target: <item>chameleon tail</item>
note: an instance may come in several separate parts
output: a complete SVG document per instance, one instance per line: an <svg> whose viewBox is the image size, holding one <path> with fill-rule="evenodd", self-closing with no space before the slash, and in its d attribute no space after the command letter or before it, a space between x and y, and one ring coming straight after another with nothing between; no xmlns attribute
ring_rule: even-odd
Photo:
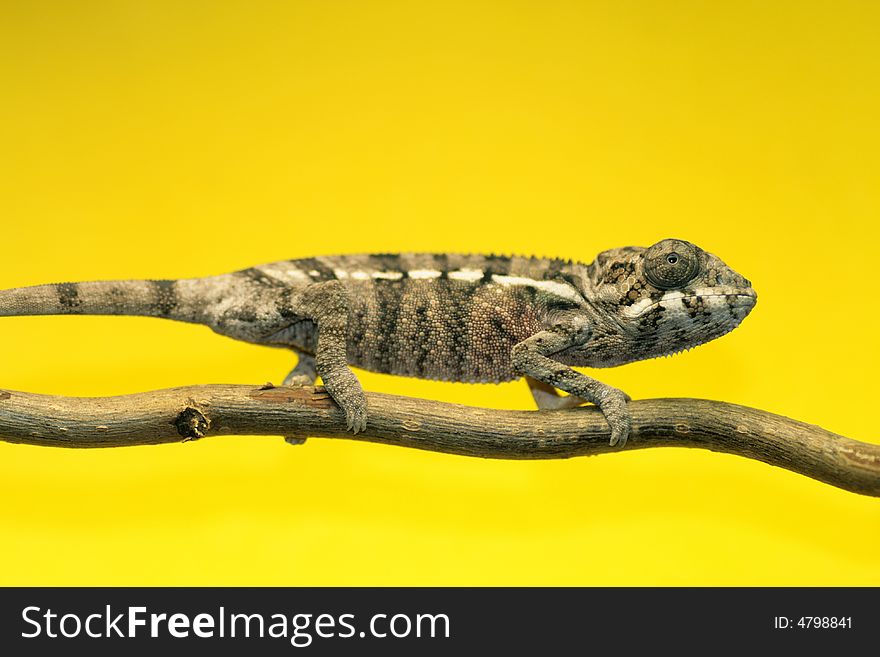
<svg viewBox="0 0 880 657"><path fill-rule="evenodd" d="M84 314L82 315L134 315L159 317L205 324L204 307L204 297L199 301L199 295L211 288L218 291L211 278L182 280L104 281L39 285L0 291L0 316Z"/></svg>

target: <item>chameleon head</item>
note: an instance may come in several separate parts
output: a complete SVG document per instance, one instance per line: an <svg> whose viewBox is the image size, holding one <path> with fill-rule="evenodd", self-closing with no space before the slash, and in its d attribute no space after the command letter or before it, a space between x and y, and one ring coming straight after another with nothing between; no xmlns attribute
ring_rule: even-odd
<svg viewBox="0 0 880 657"><path fill-rule="evenodd" d="M748 280L733 270L717 257L686 241L675 239L665 239L646 249L632 247L602 252L592 267L592 281L597 302L616 319L621 332L608 344L615 343L616 364L677 353L724 335L738 326L756 304L757 296Z"/></svg>

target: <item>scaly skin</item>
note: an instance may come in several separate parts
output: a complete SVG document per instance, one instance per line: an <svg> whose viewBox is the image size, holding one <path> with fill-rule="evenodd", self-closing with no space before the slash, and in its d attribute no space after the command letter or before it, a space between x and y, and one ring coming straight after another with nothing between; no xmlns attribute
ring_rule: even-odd
<svg viewBox="0 0 880 657"><path fill-rule="evenodd" d="M625 445L630 426L625 393L575 370L571 366L602 368L670 354L710 341L736 328L754 306L757 297L749 282L716 257L687 242L669 239L648 248L626 247L601 252L591 264L554 259L454 254L389 254L324 257L277 262L219 276L171 281L119 281L45 285L0 292L0 315L73 314L147 315L204 324L223 335L258 344L290 348L300 354L300 362L285 380L286 385L313 383L319 375L329 393L345 412L349 429L356 433L366 428L367 406L361 386L349 366L398 375L451 381L498 382L526 377L539 408L565 408L588 401L600 406L611 428L611 444Z"/></svg>

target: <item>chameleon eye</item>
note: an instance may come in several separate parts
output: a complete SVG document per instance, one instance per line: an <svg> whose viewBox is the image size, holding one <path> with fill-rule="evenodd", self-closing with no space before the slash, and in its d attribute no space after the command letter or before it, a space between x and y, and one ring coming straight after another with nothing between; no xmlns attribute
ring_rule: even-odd
<svg viewBox="0 0 880 657"><path fill-rule="evenodd" d="M657 288L665 290L683 287L697 276L700 268L700 252L697 247L687 241L668 239L657 243L646 250L644 257L644 269L645 275L649 282Z"/></svg>

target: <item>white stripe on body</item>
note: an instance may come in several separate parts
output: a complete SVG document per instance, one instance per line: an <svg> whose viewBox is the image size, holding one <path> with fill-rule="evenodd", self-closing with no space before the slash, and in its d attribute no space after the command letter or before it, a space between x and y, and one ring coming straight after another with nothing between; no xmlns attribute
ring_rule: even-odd
<svg viewBox="0 0 880 657"><path fill-rule="evenodd" d="M577 303L583 303L584 299L576 290L567 284L555 281L541 280L536 280L525 277L496 275L491 276L494 283L504 286L520 286L531 287Z"/></svg>

